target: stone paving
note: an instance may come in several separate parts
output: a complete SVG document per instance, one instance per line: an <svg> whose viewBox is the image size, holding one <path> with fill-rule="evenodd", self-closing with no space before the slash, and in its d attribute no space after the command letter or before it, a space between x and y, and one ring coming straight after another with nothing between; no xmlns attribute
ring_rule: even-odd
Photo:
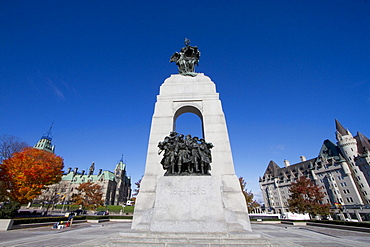
<svg viewBox="0 0 370 247"><path fill-rule="evenodd" d="M350 246L369 246L370 238L370 233L357 232L353 231L341 230L333 228L310 226L289 226L281 224L252 224L252 228L256 233L260 233L262 237L269 239L273 246L324 246L326 247L331 246L335 247Z"/></svg>
<svg viewBox="0 0 370 247"><path fill-rule="evenodd" d="M119 238L119 234L130 229L132 223L128 222L105 222L96 224L86 223L76 224L69 228L59 229L51 229L51 227L44 227L23 229L0 232L0 246L110 246L109 241ZM312 226L288 226L280 224L252 224L252 228L255 233L261 234L262 238L268 239L273 246L282 246L286 247L297 246L334 246L338 247L347 246L370 246L370 233L359 232ZM130 243L122 243L122 246L130 246Z"/></svg>

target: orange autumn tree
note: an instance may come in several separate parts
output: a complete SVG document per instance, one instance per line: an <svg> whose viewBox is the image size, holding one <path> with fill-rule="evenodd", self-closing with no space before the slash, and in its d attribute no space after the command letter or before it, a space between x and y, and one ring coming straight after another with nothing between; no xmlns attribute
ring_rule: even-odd
<svg viewBox="0 0 370 247"><path fill-rule="evenodd" d="M78 193L72 195L72 199L73 203L77 204L82 206L82 208L95 208L103 205L103 200L102 198L103 194L102 190L102 186L98 184L90 182L80 184L77 188Z"/></svg>
<svg viewBox="0 0 370 247"><path fill-rule="evenodd" d="M254 209L259 207L260 205L257 201L253 199L254 197L254 195L251 190L249 192L248 189L246 187L247 183L245 181L243 177L239 177L239 181L243 195L244 195L246 203L248 210L249 213L253 211Z"/></svg>
<svg viewBox="0 0 370 247"><path fill-rule="evenodd" d="M46 151L28 147L24 149L20 152L14 153L12 157L3 161L0 165L0 180L3 181L4 190L3 191L5 198L11 201L18 202L22 204L28 203L36 197L41 194L42 189L44 189L49 185L60 182L63 172L63 159L55 154Z"/></svg>

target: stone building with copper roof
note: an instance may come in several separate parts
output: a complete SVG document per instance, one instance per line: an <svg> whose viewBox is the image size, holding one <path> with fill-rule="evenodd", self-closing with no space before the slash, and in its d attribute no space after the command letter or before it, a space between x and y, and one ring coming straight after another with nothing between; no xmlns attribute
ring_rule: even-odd
<svg viewBox="0 0 370 247"><path fill-rule="evenodd" d="M99 169L98 173L94 174L94 164L93 162L87 174L83 169L80 173L77 168L73 169L69 168L65 174L63 174L61 181L57 184L52 185L47 188L38 199L46 201L51 201L55 204L72 204L72 195L78 193L77 189L80 184L88 182L94 183L100 185L102 188L104 205L125 205L131 196L131 178L127 176L126 169L126 164L121 160L117 163L114 172L106 170Z"/></svg>
<svg viewBox="0 0 370 247"><path fill-rule="evenodd" d="M94 175L95 165L93 162L88 172L83 171L79 172L77 167L72 170L72 168L68 168L67 172L62 176L62 180L57 184L49 186L35 201L52 201L54 205L58 203L65 204L70 204L71 202L72 195L77 192L77 188L81 183L90 182L98 184L102 186L103 200L105 205L125 205L131 196L131 178L127 176L126 165L123 161L123 156L120 161L116 165L113 172L106 170L99 169L98 173ZM35 145L34 148L40 149L54 153L56 147L52 145L51 126L49 130Z"/></svg>
<svg viewBox="0 0 370 247"><path fill-rule="evenodd" d="M335 144L329 140L325 140L322 145L318 156L308 160L302 155L300 163L290 165L289 161L285 160L285 167L278 166L274 161L270 161L264 174L259 180L260 186L264 200L266 209L272 212L283 214L288 212L289 189L292 182L296 181L299 177L304 176L308 177L317 185L321 187L325 195L322 203L330 203L333 208L338 208L337 212L341 214L341 218L353 218L370 220L370 208L368 211L370 200L370 140L359 132L353 137L350 131L342 126L337 119L335 120L336 128L336 135L337 143Z"/></svg>
<svg viewBox="0 0 370 247"><path fill-rule="evenodd" d="M68 170L62 177L62 181L57 185L61 200L69 203L73 194L77 192L76 188L82 183L89 182L98 184L102 186L103 196L103 200L105 205L124 205L130 199L131 193L131 179L127 176L126 169L126 165L122 159L116 164L116 166L113 172L106 170L99 169L98 173L94 175L95 165L93 162L87 174L85 171L79 172L77 168L74 169L68 168Z"/></svg>

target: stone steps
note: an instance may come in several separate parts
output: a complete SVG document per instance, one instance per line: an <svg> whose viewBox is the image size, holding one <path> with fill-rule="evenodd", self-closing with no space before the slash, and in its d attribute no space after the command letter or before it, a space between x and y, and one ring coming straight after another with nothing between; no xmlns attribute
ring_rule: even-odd
<svg viewBox="0 0 370 247"><path fill-rule="evenodd" d="M132 247L141 246L145 247L148 246L154 246L169 247L173 246L180 247L187 247L196 246L194 247L203 246L217 246L221 247L232 246L261 247L269 247L272 245L266 240L261 239L257 240L245 240L241 239L233 241L228 241L217 239L186 239L188 240L182 239L157 239L153 240L147 239L145 241L142 239L122 239L120 240L114 240L109 242L109 246L134 246Z"/></svg>
<svg viewBox="0 0 370 247"><path fill-rule="evenodd" d="M205 246L225 246L246 246L250 247L254 246L263 247L272 246L268 240L261 238L259 234L249 233L165 233L143 232L127 232L125 233L121 233L119 237L109 240L109 246L128 246L132 247L141 246L154 246L169 247L174 246L178 247Z"/></svg>

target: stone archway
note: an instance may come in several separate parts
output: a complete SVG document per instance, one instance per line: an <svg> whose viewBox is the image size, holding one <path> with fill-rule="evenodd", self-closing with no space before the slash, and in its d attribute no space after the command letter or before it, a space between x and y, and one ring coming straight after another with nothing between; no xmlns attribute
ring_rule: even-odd
<svg viewBox="0 0 370 247"><path fill-rule="evenodd" d="M251 231L249 219L244 197L241 191L239 181L235 174L225 117L222 109L222 105L214 83L206 76L200 73L193 77L178 75L171 75L161 86L153 114L147 153L145 172L136 202L132 229L165 232L223 232L245 230ZM158 143L171 132L175 130L176 118L187 112L193 113L201 117L203 136L207 142L213 143L212 156L212 167L211 176L164 176L164 171L160 163L162 156L158 155Z"/></svg>
<svg viewBox="0 0 370 247"><path fill-rule="evenodd" d="M190 113L194 114L199 117L201 124L201 128L202 138L205 138L204 131L203 116L201 112L196 106L190 105L185 105L176 110L173 118L173 130L177 131L177 125L176 123L179 117L184 114L186 113ZM192 133L180 133L185 135L188 134L194 134Z"/></svg>

